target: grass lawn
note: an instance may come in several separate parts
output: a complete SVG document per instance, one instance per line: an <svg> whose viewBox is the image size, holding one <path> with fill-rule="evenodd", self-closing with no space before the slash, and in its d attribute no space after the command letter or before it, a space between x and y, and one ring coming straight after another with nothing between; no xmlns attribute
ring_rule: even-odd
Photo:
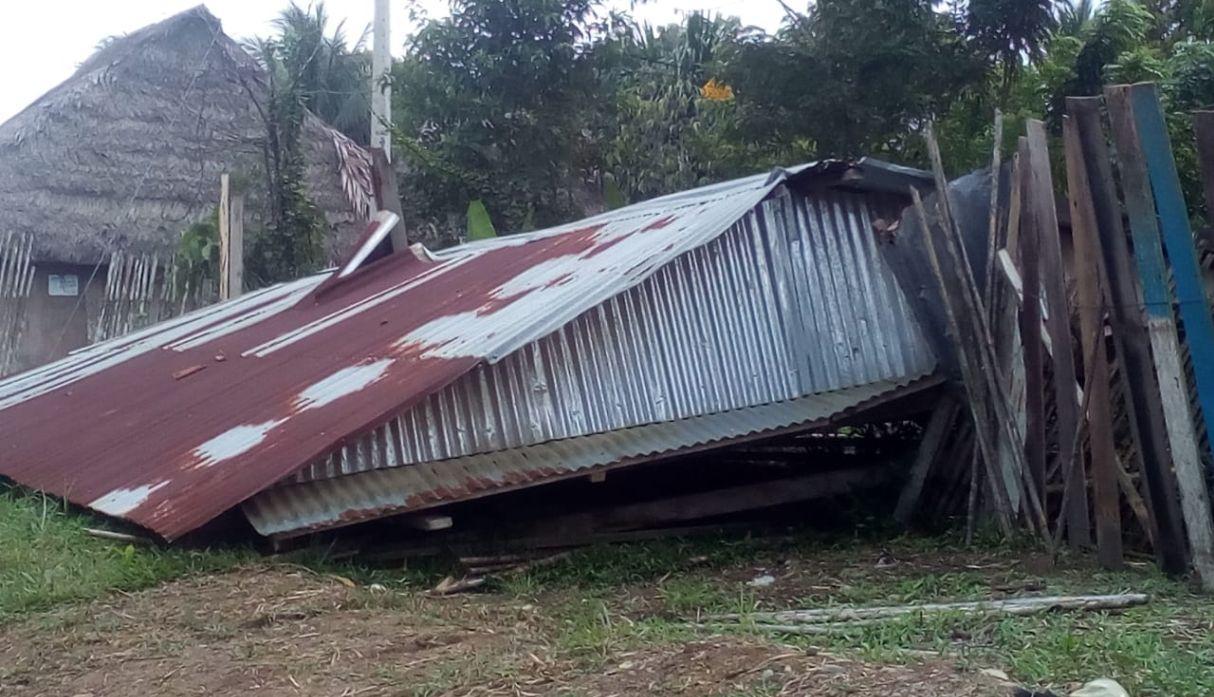
<svg viewBox="0 0 1214 697"><path fill-rule="evenodd" d="M100 527L99 520L65 510L63 504L52 498L23 492L0 483L0 624L17 615L49 608L64 602L90 600L114 591L132 591L148 587L188 574L224 570L250 557L248 553L163 550L150 546L133 546L95 538L84 533L84 527Z"/></svg>
<svg viewBox="0 0 1214 697"><path fill-rule="evenodd" d="M309 674L341 684L379 685L392 694L461 694L504 681L582 680L570 694L626 693L637 685L592 685L649 656L669 662L659 672L681 671L680 647L717 646L707 663L752 660L739 653L769 647L753 661L798 651L800 656L848 656L860 666L948 665L971 675L984 668L1000 669L1021 685L1052 686L1059 692L1099 676L1117 679L1135 696L1185 697L1214 694L1214 605L1140 560L1119 574L1099 571L1087 556L1063 557L1056 566L1030 545L986 539L967 549L955 540L872 533L851 539L802 532L782 538L671 540L579 550L560 562L492 581L484 592L443 600L423 595L443 569L380 569L267 561L248 551L192 551L128 545L87 536L82 528L99 523L40 496L0 489L0 646L29 647L11 658L10 680L57 680L81 693L79 664L94 653L97 631L123 645L116 654L172 675L193 675L221 657L236 663L215 668L217 682L266 664L265 653L282 650L279 642L301 641L295 653L316 648L301 637L322 636L338 655L368 656L360 674L325 673L358 668L300 653L297 667L284 657L273 662L291 684ZM1028 617L907 619L859 628L836 636L772 636L748 626L707 630L687 627L706 614L853 604L883 605L1041 594L1093 594L1149 592L1150 604L1116 613L1067 613ZM442 631L410 650L435 652L407 671L373 654L430 622ZM793 694L786 675L807 675L804 664L783 673L756 675L745 689L719 692L734 695ZM192 667L178 667L176 646L199 644L217 652ZM750 585L756 576L775 577L769 586ZM890 556L896 561L877 567L877 558ZM121 595L144 588L149 594Z"/></svg>

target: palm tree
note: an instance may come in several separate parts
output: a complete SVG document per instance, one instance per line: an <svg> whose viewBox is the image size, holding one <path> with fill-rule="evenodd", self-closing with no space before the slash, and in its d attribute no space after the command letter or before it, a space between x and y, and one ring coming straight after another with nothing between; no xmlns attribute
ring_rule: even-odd
<svg viewBox="0 0 1214 697"><path fill-rule="evenodd" d="M282 56L289 57L286 63L304 106L328 123L360 143L369 143L370 112L369 101L370 60L365 48L368 33L366 28L352 46L346 39L344 22L339 23L329 32L330 19L323 2L302 7L293 2L273 21L278 34L272 41L280 47Z"/></svg>
<svg viewBox="0 0 1214 697"><path fill-rule="evenodd" d="M1096 14L1096 3L1092 0L1061 0L1057 6L1058 34L1065 36L1078 36L1090 25Z"/></svg>

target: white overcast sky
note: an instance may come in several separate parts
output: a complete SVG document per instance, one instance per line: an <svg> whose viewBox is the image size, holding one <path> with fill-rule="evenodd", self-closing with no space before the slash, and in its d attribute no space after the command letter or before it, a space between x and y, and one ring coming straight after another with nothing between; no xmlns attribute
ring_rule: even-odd
<svg viewBox="0 0 1214 697"><path fill-rule="evenodd" d="M5 27L5 37L0 43L0 122L3 122L67 77L88 57L104 37L128 33L198 4L200 0L0 0L0 26ZM635 6L634 15L654 23L673 21L689 10L702 10L741 17L745 23L775 30L783 13L777 0L656 0ZM270 22L289 0L206 0L205 4L222 21L225 32L237 39L271 32ZM374 0L326 0L325 7L334 21L346 19L347 36L357 35L371 22ZM399 54L403 41L411 29L403 0L393 0L393 52ZM431 16L442 16L448 6L446 0L420 0L420 6ZM610 0L609 6L627 8L630 0Z"/></svg>

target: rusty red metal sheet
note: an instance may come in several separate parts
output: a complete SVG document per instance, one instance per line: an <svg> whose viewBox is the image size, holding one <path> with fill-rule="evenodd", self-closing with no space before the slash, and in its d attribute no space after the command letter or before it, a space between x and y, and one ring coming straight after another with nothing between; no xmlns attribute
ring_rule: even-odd
<svg viewBox="0 0 1214 697"><path fill-rule="evenodd" d="M372 428L486 360L493 360L544 334L581 311L637 283L682 252L713 239L780 182L768 176L703 196L643 204L581 224L464 247L441 255L400 254L382 259L337 282L325 283L326 274L279 286L77 352L63 361L0 382L0 476L145 527L170 540L194 530L341 443Z"/></svg>

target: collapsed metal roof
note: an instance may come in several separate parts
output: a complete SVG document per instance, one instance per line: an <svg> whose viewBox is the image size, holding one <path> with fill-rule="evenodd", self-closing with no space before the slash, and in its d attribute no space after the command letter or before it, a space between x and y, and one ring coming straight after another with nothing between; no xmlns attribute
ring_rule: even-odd
<svg viewBox="0 0 1214 697"><path fill-rule="evenodd" d="M379 469L326 480L305 482L270 488L243 504L247 516L259 533L268 536L293 536L490 495L536 483L554 481L595 471L778 434L785 431L822 427L858 411L919 393L940 383L932 376L900 381L881 381L786 401L679 420L657 423L404 467Z"/></svg>
<svg viewBox="0 0 1214 697"><path fill-rule="evenodd" d="M716 239L780 186L816 176L835 186L884 190L922 180L919 174L869 162L855 166L831 161L788 169L649 201L554 229L469 244L437 254L395 254L338 279L334 271L263 290L75 353L58 362L0 382L0 473L20 483L143 526L168 539L178 538L383 424L481 365L497 363L527 344L553 333L582 313L638 285L677 258ZM915 350L899 371L920 374L931 352Z"/></svg>

